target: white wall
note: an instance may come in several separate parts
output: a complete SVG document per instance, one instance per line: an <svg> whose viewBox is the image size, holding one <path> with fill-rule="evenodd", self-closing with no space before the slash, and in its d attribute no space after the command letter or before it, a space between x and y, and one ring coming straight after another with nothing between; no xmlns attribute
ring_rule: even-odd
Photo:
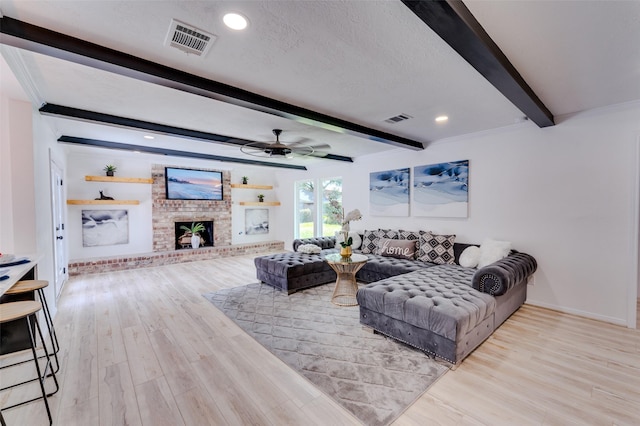
<svg viewBox="0 0 640 426"><path fill-rule="evenodd" d="M1 202L0 252L13 253L35 253L36 247L35 208L34 181L32 112L31 103L0 96L0 106L2 110L2 129L0 133L2 158L0 165L2 169Z"/></svg>
<svg viewBox="0 0 640 426"><path fill-rule="evenodd" d="M282 172L277 175L282 189L278 195L284 203L279 221L286 247L290 247L293 236L294 194L292 186L284 183L310 177L342 175L345 210L358 207L364 214L363 221L352 223L352 229L362 230L376 227L431 230L443 233L456 233L458 241L479 243L486 237L512 241L514 248L532 254L540 262L533 285L529 289L528 302L614 323L626 325L635 313L630 312L629 294L636 288L635 274L637 258L633 250L635 244L634 221L636 178L635 144L640 134L640 105L636 103L557 119L557 126L540 129L529 123L495 131L433 143L422 152L399 150L361 158L351 166L340 164L315 169L304 175L294 172ZM470 188L469 215L468 219L451 219L371 217L368 213L368 184L370 172L463 159L470 160Z"/></svg>
<svg viewBox="0 0 640 426"><path fill-rule="evenodd" d="M2 201L0 205L1 234L0 239L0 252L20 254L36 254L42 257L37 268L39 278L54 283L53 244L49 166L50 155L55 156L64 168L64 159L53 143L55 138L51 131L43 122L39 114L30 103L0 96L2 129L0 133L2 180L1 186ZM56 309L54 286L50 285L44 290L51 310L55 316Z"/></svg>
<svg viewBox="0 0 640 426"><path fill-rule="evenodd" d="M85 181L85 175L104 175L103 167L107 164L113 164L117 166L116 176L150 178L152 164L164 164L179 167L205 168L231 171L231 183L240 183L242 176L248 176L250 184L273 185L275 181L274 173L270 168L251 166L237 167L233 164L153 155L129 153L99 149L73 149L68 155L67 188L68 199L93 199L99 197L99 191L103 190L104 195L123 200L140 200L140 205L118 205L108 206L68 205L68 226L70 258L73 261L109 256L150 253L153 249L152 220L152 185L140 184L93 182ZM127 209L129 218L129 244L105 246L83 247L81 212L89 209ZM232 189L232 244L249 243L275 240L277 227L271 226L268 234L244 235L245 209L254 207L239 206L239 201L257 201L257 193L265 193L265 200L276 201L275 190ZM276 217L278 207L268 207L271 221Z"/></svg>

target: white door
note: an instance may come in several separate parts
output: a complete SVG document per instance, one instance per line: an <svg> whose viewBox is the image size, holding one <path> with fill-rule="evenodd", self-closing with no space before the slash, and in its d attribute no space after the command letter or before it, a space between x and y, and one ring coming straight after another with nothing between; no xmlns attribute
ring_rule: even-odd
<svg viewBox="0 0 640 426"><path fill-rule="evenodd" d="M51 191L54 238L54 254L55 276L54 290L56 298L60 295L63 285L68 277L68 257L66 240L65 219L66 215L65 206L63 173L59 166L52 160L50 161L51 171Z"/></svg>

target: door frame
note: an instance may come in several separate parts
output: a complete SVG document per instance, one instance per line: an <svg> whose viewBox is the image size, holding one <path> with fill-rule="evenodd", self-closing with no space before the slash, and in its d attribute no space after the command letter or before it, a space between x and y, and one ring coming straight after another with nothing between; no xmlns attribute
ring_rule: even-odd
<svg viewBox="0 0 640 426"><path fill-rule="evenodd" d="M66 213L64 177L64 170L53 157L49 151L50 175L51 209L52 231L53 231L52 240L54 275L54 295L56 299L60 296L63 287L68 278L68 248L66 240L67 235L66 222L67 215ZM57 188L56 176L59 176L61 181L61 188ZM63 274L59 274L59 264L63 265ZM57 243L61 237L61 244ZM59 225L58 219L62 219Z"/></svg>

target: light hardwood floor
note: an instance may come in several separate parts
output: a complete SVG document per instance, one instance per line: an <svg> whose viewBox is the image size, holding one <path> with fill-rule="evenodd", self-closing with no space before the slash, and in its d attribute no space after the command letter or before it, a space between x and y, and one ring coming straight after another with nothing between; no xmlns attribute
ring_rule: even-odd
<svg viewBox="0 0 640 426"><path fill-rule="evenodd" d="M254 341L200 295L205 292L256 282L252 256L247 256L72 278L66 285L60 300L56 324L62 348L60 377L61 389L51 400L56 425L293 425L353 425L359 421ZM397 420L394 425L607 425L640 424L640 335L638 331L525 305L454 371L449 371ZM42 402L34 403L4 412L8 425L45 425L46 417ZM26 388L0 395L0 407L30 390ZM3 372L3 383L22 371Z"/></svg>

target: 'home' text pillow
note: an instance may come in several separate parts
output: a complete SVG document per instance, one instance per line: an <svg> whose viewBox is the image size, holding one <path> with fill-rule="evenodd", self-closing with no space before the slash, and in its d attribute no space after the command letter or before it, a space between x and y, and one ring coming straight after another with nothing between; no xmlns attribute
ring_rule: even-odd
<svg viewBox="0 0 640 426"><path fill-rule="evenodd" d="M414 259L416 247L415 240L404 240L381 238L378 243L378 250L377 254L384 256L406 259Z"/></svg>

